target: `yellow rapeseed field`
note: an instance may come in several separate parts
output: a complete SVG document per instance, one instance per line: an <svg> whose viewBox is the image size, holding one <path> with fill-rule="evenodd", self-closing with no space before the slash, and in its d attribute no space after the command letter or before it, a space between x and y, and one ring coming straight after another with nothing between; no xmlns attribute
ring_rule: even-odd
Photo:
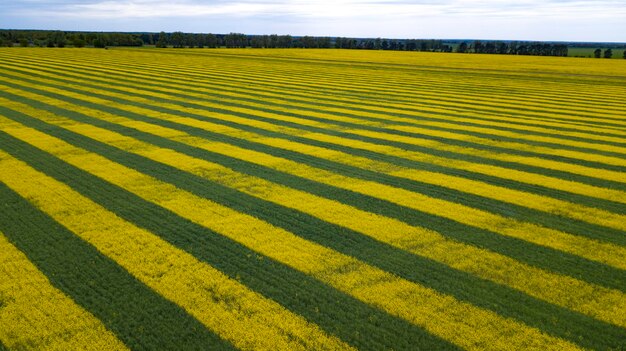
<svg viewBox="0 0 626 351"><path fill-rule="evenodd" d="M549 350L616 349L626 347L626 62L614 60L347 50L253 49L0 49L0 208L0 349L124 349L362 350Z"/></svg>

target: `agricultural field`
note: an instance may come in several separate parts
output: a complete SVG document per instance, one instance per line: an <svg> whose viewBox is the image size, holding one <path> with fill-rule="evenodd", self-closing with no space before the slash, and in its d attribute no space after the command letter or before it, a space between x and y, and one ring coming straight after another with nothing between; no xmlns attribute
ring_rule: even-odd
<svg viewBox="0 0 626 351"><path fill-rule="evenodd" d="M567 54L571 57L583 57L594 58L594 51L598 48L588 48L574 47L570 47ZM612 48L613 56L610 58L615 59L624 59L624 52L626 48ZM600 47L603 53L608 48Z"/></svg>
<svg viewBox="0 0 626 351"><path fill-rule="evenodd" d="M626 345L626 60L345 50L249 49L95 49L2 48L0 60L0 349L17 350L386 350L623 350Z"/></svg>

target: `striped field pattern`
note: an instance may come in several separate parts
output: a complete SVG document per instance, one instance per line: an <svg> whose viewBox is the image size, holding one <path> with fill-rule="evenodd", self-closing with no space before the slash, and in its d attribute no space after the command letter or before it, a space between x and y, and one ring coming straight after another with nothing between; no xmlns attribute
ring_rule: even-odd
<svg viewBox="0 0 626 351"><path fill-rule="evenodd" d="M227 349L256 350L621 350L626 347L626 62L611 60L338 50L260 49L67 49L3 48L0 57L0 349L17 350L212 350Z"/></svg>

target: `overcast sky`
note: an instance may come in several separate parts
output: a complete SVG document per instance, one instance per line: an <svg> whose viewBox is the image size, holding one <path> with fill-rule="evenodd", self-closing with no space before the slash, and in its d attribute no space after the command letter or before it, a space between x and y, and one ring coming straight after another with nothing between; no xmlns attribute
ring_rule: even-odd
<svg viewBox="0 0 626 351"><path fill-rule="evenodd" d="M331 36L410 38L445 38L495 39L587 41L613 41L626 42L626 0L600 1L550 0L546 1L532 0L505 1L499 0L300 0L251 0L233 1L211 0L133 0L0 0L0 28L81 30L88 31L173 31L216 33L241 32L249 34L281 34Z"/></svg>

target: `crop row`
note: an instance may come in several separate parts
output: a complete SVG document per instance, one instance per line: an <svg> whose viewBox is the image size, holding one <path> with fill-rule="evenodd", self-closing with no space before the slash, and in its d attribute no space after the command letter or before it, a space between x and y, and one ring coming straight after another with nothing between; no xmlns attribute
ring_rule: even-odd
<svg viewBox="0 0 626 351"><path fill-rule="evenodd" d="M177 84L176 76L194 76L194 81L185 83L188 87L204 83L204 86L213 88L226 86L236 91L245 91L249 93L264 94L264 101L268 95L283 98L286 96L297 96L298 100L319 103L326 101L332 102L331 106L337 107L346 105L349 109L372 105L367 103L373 98L369 95L367 101L360 99L356 102L354 96L344 99L338 99L335 91L333 97L319 94L325 90L305 90L306 95L293 93L299 90L293 87L285 87L282 81L278 84L270 84L274 81L269 78L269 83L258 82L258 71L255 76L249 75L245 76L240 79L236 78L242 73L241 67L221 73L224 68L221 64L214 67L189 67L194 70L172 69L171 65L162 64L158 67L167 67L167 71L163 69L150 69L155 63L146 64L142 63L141 65L131 61L127 62L105 58L95 59L87 57L68 65L66 60L60 61L52 61L53 65L70 69L82 66L95 72L102 71L108 74L120 72L123 80L133 76L146 77L141 72L160 74L166 74L168 78L150 76L149 83L162 82L169 84ZM402 104L386 102L384 106L375 105L371 108L384 109L385 113L393 114L391 107L397 106L399 112L412 104L424 100L420 95L420 100L403 101ZM418 115L424 111L435 113L451 108L448 104L434 107L432 102L427 102L423 105L419 105L419 110L414 110ZM518 105L514 106L516 118L504 117L505 120L518 123L523 116ZM474 97L468 97L468 101L472 101L471 105L463 106L461 118L471 112L474 105ZM472 114L473 118L482 118L492 110L481 110L480 115ZM575 96L568 96L566 100L569 104L575 104ZM35 61L39 65L43 64L43 59L38 57ZM606 128L608 121L596 121ZM597 110L601 109L602 105L594 104L593 107ZM595 123L588 118L584 118L585 123ZM258 89L266 85L269 89L260 90ZM609 107L609 112L618 112ZM21 57L17 62L23 61L25 57ZM597 116L607 116L604 112ZM106 69L102 67L103 63L107 64ZM497 120L504 118L499 114ZM67 58L70 62L76 59ZM553 105L548 100L546 104ZM510 108L503 111L510 112ZM537 100L539 96L532 99ZM310 88L315 89L316 85ZM494 87L490 87L490 92ZM552 120L557 116L552 116Z"/></svg>
<svg viewBox="0 0 626 351"><path fill-rule="evenodd" d="M192 347L255 349L545 349L618 348L626 337L626 305L625 226L626 170L623 114L620 110L620 75L602 83L611 97L602 102L598 91L582 86L560 69L533 72L493 67L485 68L483 81L474 82L481 69L463 77L464 68L413 66L407 63L379 64L374 53L370 62L282 54L269 50L269 54L164 50L161 54L130 50L56 52L25 50L21 53L2 50L0 68L0 197L8 215L0 217L0 260L17 263L0 268L25 293L16 293L0 283L0 347L64 348L70 345L138 349ZM44 313L53 299L64 307L55 314ZM94 330L103 335L98 344L88 343ZM29 306L23 302L36 296L40 305ZM42 290L23 284L32 278ZM580 81L600 81L589 74ZM56 322L56 329L42 326Z"/></svg>
<svg viewBox="0 0 626 351"><path fill-rule="evenodd" d="M341 100L327 95L320 95L318 90L306 91L307 95L299 94L295 95L293 86L287 89L278 84L272 84L270 90L259 90L263 85L248 76L238 81L236 77L239 71L223 73L220 77L213 76L217 70L207 71L205 66L197 70L203 74L196 77L194 71L185 70L185 75L194 77L193 82L186 82L186 86L197 86L201 84L206 87L219 87L223 92L225 84L235 91L244 91L251 96L263 94L263 101L272 95L283 98L287 96L297 96L298 101L310 101L317 105L329 100L333 103L322 105L326 108L346 105L353 109L360 111L363 106L370 106L371 96L367 101L362 99L357 101L353 98ZM157 82L165 82L169 84L176 84L175 77L183 75L182 70L172 70L170 65L169 71L149 69L134 62L124 62L122 68L114 68L121 62L107 62L108 58L103 58L109 67L105 69L100 65L104 62L98 62L98 66L88 65L84 67L95 72L102 71L107 73L124 72L120 79L126 79L133 76L146 77L138 72L143 72L155 74L166 74L169 79L151 76L147 84L153 84ZM425 109L431 113L449 109L449 106L438 106L434 108L428 104L411 112L421 114ZM503 118L517 124L523 117L517 111L515 117L498 115L498 120ZM392 103L387 103L383 106L375 106L369 108L382 109L388 114L393 114L389 107ZM400 105L396 104L399 110L405 109L412 102L404 102ZM483 118L489 111L481 111L480 115L473 114L472 118ZM462 116L468 114L471 110L471 106L466 106L462 111ZM89 58L72 64L78 66L85 65L85 61L90 62ZM69 68L65 63L54 61L54 65ZM605 130L608 126L605 121L602 126ZM42 64L42 60L37 58L38 64ZM595 104L597 110L602 107ZM568 97L570 104L573 97ZM295 102L291 98L289 102ZM448 121L450 116L446 115ZM132 70L128 68L138 68ZM253 82L253 87L249 84ZM277 91L281 95L275 94Z"/></svg>
<svg viewBox="0 0 626 351"><path fill-rule="evenodd" d="M578 281L551 274L520 264L513 260L447 240L441 234L348 206L341 203L284 186L285 182L275 183L234 171L217 163L199 159L168 149L160 148L111 131L55 116L50 119L38 112L39 117L58 124L76 133L173 167L276 204L298 210L323 220L355 231L404 250L439 261L450 266L504 284L510 285L525 292L564 307L585 313L602 320L620 325L626 325L621 316L613 313L626 307L620 305L626 298L622 294L596 286L590 286ZM431 204L425 199L419 200L415 193L401 191L372 182L364 182L267 155L242 149L233 148L228 145L211 142L163 128L157 128L161 135L172 140L182 140L185 144L211 152L215 150L222 154L277 168L295 173L305 178L393 202L403 202L406 207L419 210L429 207L445 207ZM142 125L136 127L144 132L154 132L150 126ZM592 294L599 304L585 305ZM450 213L460 212L450 204ZM446 216L440 209L437 214ZM205 157L205 159L215 159L218 157ZM244 165L243 170L252 165ZM21 111L29 109L22 106ZM334 208L328 213L327 208Z"/></svg>
<svg viewBox="0 0 626 351"><path fill-rule="evenodd" d="M424 328L429 332L465 348L489 344L496 349L509 345L520 347L536 347L548 345L558 348L574 348L573 344L546 335L538 330L475 307L411 282L402 279L359 261L309 241L304 240L293 234L247 215L157 180L137 171L80 149L31 129L21 129L14 126L4 129L9 133L69 163L194 222L239 242L265 256L286 264L361 300ZM146 243L137 243L131 251L114 250L106 253L115 257L118 262L126 258L140 261L135 263L122 261L122 265L136 275L142 273L138 278L161 280L161 276L149 273L147 262L142 257L150 251L152 256L163 250ZM77 229L89 224L104 223L105 230L115 218L88 218L75 224ZM55 219L66 225L72 225L57 216L67 216L67 221L76 220L78 214L68 211L72 207L60 209ZM45 211L45 204L41 204L49 190L54 188L52 183L44 187L31 187L22 190L40 189L41 197L35 200ZM168 298L195 300L187 294L169 295L157 285L145 283ZM6 167L26 175L33 182L36 176L28 173L26 168L14 163ZM75 212L84 212L88 216L95 216L92 209L82 210L86 200L81 204L74 203ZM178 262L156 261L175 271ZM105 237L86 238L100 249L105 248L104 243L99 245L91 240L109 240ZM125 235L112 224L110 234ZM51 207L59 203L57 195L49 200ZM193 306L183 305L187 311L195 316ZM516 337L506 339L501 337L502 333ZM69 196L70 189L66 189L63 196ZM172 289L171 284L165 284L164 288ZM169 283L181 280L180 276ZM24 197L33 197L28 192ZM502 344L491 341L502 340ZM146 248L142 251L136 251L142 247Z"/></svg>

